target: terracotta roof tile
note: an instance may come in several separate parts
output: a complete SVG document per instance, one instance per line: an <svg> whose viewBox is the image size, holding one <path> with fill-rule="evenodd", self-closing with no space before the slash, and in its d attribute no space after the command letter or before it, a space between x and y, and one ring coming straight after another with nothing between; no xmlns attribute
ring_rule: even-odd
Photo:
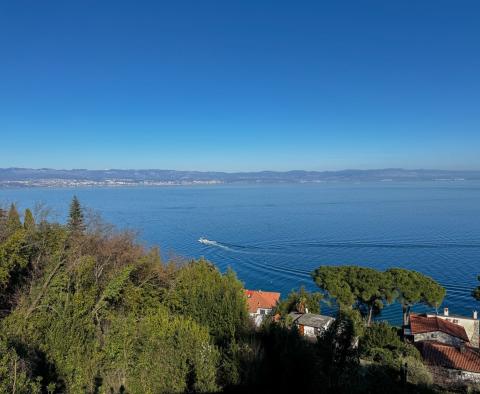
<svg viewBox="0 0 480 394"><path fill-rule="evenodd" d="M464 346L462 351L456 347L433 341L422 341L417 343L417 345L425 361L430 365L439 366L451 369L480 373L480 350L469 346Z"/></svg>
<svg viewBox="0 0 480 394"><path fill-rule="evenodd" d="M442 319L437 317L429 317L413 314L411 314L410 319L410 326L412 334L426 333L429 332L440 331L463 340L469 343L469 339L463 326Z"/></svg>
<svg viewBox="0 0 480 394"><path fill-rule="evenodd" d="M251 290L244 290L247 297L247 301L249 312L252 313L256 313L258 308L271 309L275 306L278 301L280 297L280 292L269 292L258 290L259 291Z"/></svg>

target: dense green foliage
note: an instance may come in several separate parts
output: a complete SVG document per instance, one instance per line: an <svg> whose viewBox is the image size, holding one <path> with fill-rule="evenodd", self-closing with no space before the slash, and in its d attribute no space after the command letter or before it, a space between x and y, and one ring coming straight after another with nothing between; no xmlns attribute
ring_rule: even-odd
<svg viewBox="0 0 480 394"><path fill-rule="evenodd" d="M291 312L307 313L307 309L309 313L320 313L320 303L323 298L322 294L317 292L315 293L307 292L303 286L297 291L293 289L289 294L286 299L280 301L276 309L276 312L282 315L286 315Z"/></svg>
<svg viewBox="0 0 480 394"><path fill-rule="evenodd" d="M76 234L84 231L85 229L84 217L83 210L77 197L74 196L71 203L69 212L68 227L71 232Z"/></svg>
<svg viewBox="0 0 480 394"><path fill-rule="evenodd" d="M6 340L0 337L0 393L8 393L15 392L21 394L33 394L40 393L40 382L31 378L30 366L28 362L20 357L19 356L13 346L9 345Z"/></svg>
<svg viewBox="0 0 480 394"><path fill-rule="evenodd" d="M341 308L336 320L318 341L305 340L295 328L271 320L256 331L248 316L243 286L232 270L222 273L209 261L162 261L157 249L145 249L129 232L116 232L109 226L84 216L83 209L76 198L72 202L67 225L48 222L43 215L33 215L29 209L21 216L13 204L8 212L0 210L0 393L119 393L242 392L305 392L365 393L376 392L378 382L396 392L403 363L418 364L418 354L400 341L394 330L386 324L374 324L366 329L358 308ZM377 286L384 278L373 272L351 268L353 279L341 271L336 279L323 269L317 270L329 294L344 303L372 310L380 303L391 302L385 286ZM278 304L277 313L284 316L293 311L319 313L322 295L300 288ZM417 392L417 383L428 383L428 376L419 363L409 379L410 385L402 386L403 392ZM361 359L369 361L369 366L362 365ZM341 289L348 282L349 289Z"/></svg>
<svg viewBox="0 0 480 394"><path fill-rule="evenodd" d="M390 276L392 279L393 288L397 295L397 300L401 303L403 312L403 318L404 324L407 324L407 316L409 313L412 306L416 304L423 304L432 307L438 308L442 302L445 296L446 290L431 278L420 273L419 272L396 268L393 268L386 271L386 274Z"/></svg>
<svg viewBox="0 0 480 394"><path fill-rule="evenodd" d="M393 361L403 357L410 357L420 359L420 355L417 349L413 346L402 341L399 334L398 330L391 326L385 322L377 322L366 328L364 336L360 339L359 346L359 351L363 358L378 362L385 362L392 363Z"/></svg>
<svg viewBox="0 0 480 394"><path fill-rule="evenodd" d="M328 292L329 295L337 300L341 307L350 306L356 306L367 315L368 324L370 324L373 314L378 312L383 308L386 303L390 303L393 299L393 295L392 288L389 276L373 269L355 266L345 266L337 267L321 266L312 275L317 285L322 289Z"/></svg>
<svg viewBox="0 0 480 394"><path fill-rule="evenodd" d="M4 317L1 321L1 330L6 339L2 343L1 364L6 375L18 372L16 381L4 381L20 393L23 386L33 392L39 377L43 388L72 393L109 392L153 393L190 391L210 392L219 390L217 371L222 351L216 344L216 338L225 332L230 336L246 324L246 305L241 285L230 272L223 275L206 261L193 262L182 266L162 262L156 249L146 250L135 242L130 234L110 232L98 227L89 229L75 207L67 227L43 222L36 226L32 213L26 213L23 226L17 222L17 215L11 214L5 222L9 234L0 245L0 285ZM199 315L199 300L206 294L192 293L193 288L185 283L190 279L199 285L207 285L212 297L209 305L205 304ZM223 309L208 317L208 321L217 332L211 333L205 312L214 305L214 297L225 301L218 303ZM225 307L225 302L238 307L234 315ZM20 349L26 355L25 363L16 355ZM228 329L222 323L230 324Z"/></svg>
<svg viewBox="0 0 480 394"><path fill-rule="evenodd" d="M6 230L5 232L8 236L14 233L22 227L21 221L20 220L20 216L17 210L16 205L12 203L8 212L7 218L6 221Z"/></svg>
<svg viewBox="0 0 480 394"><path fill-rule="evenodd" d="M35 230L35 220L33 214L31 210L27 208L25 211L24 219L24 223L23 225L25 230L32 232Z"/></svg>
<svg viewBox="0 0 480 394"><path fill-rule="evenodd" d="M418 272L403 269L395 268L382 272L373 269L355 266L321 266L312 273L313 280L327 295L338 303L341 309L346 307L359 309L367 319L367 325L371 324L372 316L380 311L384 306L396 300L402 305L404 322L406 325L406 317L413 305L418 304L425 304L432 307L439 307L445 295L445 289L432 279Z"/></svg>
<svg viewBox="0 0 480 394"><path fill-rule="evenodd" d="M173 312L189 316L199 323L209 328L211 333L216 339L219 344L228 343L239 338L248 323L248 316L245 306L245 298L242 284L238 281L233 270L228 270L223 276L214 265L204 260L191 263L181 269L173 281L164 301Z"/></svg>

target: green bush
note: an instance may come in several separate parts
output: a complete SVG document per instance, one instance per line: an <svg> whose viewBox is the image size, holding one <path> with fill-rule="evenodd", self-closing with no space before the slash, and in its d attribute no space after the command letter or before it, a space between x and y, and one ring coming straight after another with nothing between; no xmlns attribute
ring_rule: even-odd
<svg viewBox="0 0 480 394"><path fill-rule="evenodd" d="M412 357L406 357L401 359L401 363L407 365L407 381L412 384L419 385L430 386L433 382L433 378L430 372L426 366L419 359Z"/></svg>
<svg viewBox="0 0 480 394"><path fill-rule="evenodd" d="M374 322L371 326L366 328L364 336L360 338L359 347L361 357L374 361L381 362L389 362L397 359L400 357L408 357L420 359L420 352L412 345L404 343L400 338L398 331L395 327L390 326L387 322Z"/></svg>
<svg viewBox="0 0 480 394"><path fill-rule="evenodd" d="M0 393L5 393L32 394L41 393L41 386L39 380L35 379L32 379L30 367L28 360L20 358L14 348L8 345L4 339L0 339Z"/></svg>

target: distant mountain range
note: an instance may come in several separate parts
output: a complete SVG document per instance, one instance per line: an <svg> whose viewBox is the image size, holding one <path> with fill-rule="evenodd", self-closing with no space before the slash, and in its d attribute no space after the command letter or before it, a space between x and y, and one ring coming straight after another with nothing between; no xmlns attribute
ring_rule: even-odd
<svg viewBox="0 0 480 394"><path fill-rule="evenodd" d="M70 170L15 168L0 169L0 187L43 187L80 186L165 185L214 184L251 183L299 183L369 181L423 181L446 180L452 181L469 180L480 180L480 171L423 170L387 169L359 170L324 171L303 171L299 170L282 172L271 171L249 172L238 172L234 173L220 172L183 171L150 169L142 170L121 170L117 169L105 170L97 170L75 169Z"/></svg>

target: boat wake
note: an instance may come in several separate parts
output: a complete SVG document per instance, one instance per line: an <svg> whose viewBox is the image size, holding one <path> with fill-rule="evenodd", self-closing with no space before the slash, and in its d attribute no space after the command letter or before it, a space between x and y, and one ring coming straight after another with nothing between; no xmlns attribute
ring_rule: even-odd
<svg viewBox="0 0 480 394"><path fill-rule="evenodd" d="M463 248L480 249L480 242L471 241L457 242L439 242L391 241L380 242L376 241L358 240L334 242L330 241L317 241L313 240L305 241L294 241L272 242L256 244L242 245L226 243L222 243L214 240L210 240L204 237L199 237L198 242L210 247L216 247L231 252L247 254L267 255L286 254L311 253L317 249L319 250L327 248L340 249L434 249L456 249Z"/></svg>
<svg viewBox="0 0 480 394"><path fill-rule="evenodd" d="M197 241L205 245L215 247L221 248L227 250L231 251L234 250L225 245L216 241L207 239L208 238L200 237Z"/></svg>

